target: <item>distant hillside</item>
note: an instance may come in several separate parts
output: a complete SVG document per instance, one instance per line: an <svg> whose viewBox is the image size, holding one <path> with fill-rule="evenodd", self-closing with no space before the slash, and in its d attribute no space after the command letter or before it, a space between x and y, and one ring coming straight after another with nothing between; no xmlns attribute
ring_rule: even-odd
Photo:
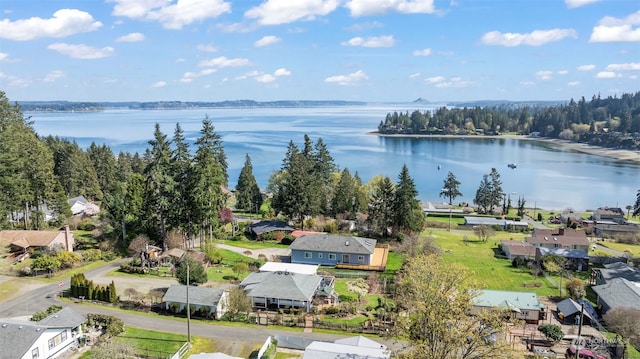
<svg viewBox="0 0 640 359"><path fill-rule="evenodd" d="M21 110L25 112L94 112L112 108L126 108L136 110L171 109L221 108L280 108L313 107L357 106L363 106L367 104L366 102L351 101L340 101L290 100L270 101L262 102L250 100L230 100L232 101L210 102L193 102L171 101L137 102L80 102L58 101L29 101L19 102Z"/></svg>
<svg viewBox="0 0 640 359"><path fill-rule="evenodd" d="M454 102L447 102L447 106L458 107L492 107L501 106L510 107L537 106L555 106L567 103L564 101L520 101L498 100L476 100L478 101Z"/></svg>

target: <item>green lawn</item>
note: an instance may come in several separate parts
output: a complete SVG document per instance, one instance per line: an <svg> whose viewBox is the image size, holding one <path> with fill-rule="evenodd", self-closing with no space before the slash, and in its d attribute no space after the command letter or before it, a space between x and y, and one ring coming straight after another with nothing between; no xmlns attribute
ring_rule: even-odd
<svg viewBox="0 0 640 359"><path fill-rule="evenodd" d="M606 241L602 241L597 243L601 245L617 251L624 252L628 250L632 255L636 257L640 257L640 245L636 245L628 244L613 242Z"/></svg>
<svg viewBox="0 0 640 359"><path fill-rule="evenodd" d="M167 332L147 330L133 327L126 327L125 332L116 338L116 340L126 342L136 348L136 353L141 356L169 357L175 353L188 340L186 335Z"/></svg>
<svg viewBox="0 0 640 359"><path fill-rule="evenodd" d="M512 268L510 260L496 258L495 255L498 250L498 246L501 240L507 239L522 240L526 234L503 232L497 232L486 242L479 241L473 232L449 232L445 230L431 230L430 233L437 244L441 247L443 260L452 263L456 262L466 267L474 273L474 278L480 288L516 291L530 291L542 296L558 295L558 289L543 278L534 278L528 269ZM525 286L525 284L531 285L536 284L540 287ZM467 242L463 241L465 236L469 238Z"/></svg>
<svg viewBox="0 0 640 359"><path fill-rule="evenodd" d="M216 241L216 243L222 243L226 245L242 248L252 249L275 248L288 248L288 246L280 243L276 241L262 241L240 240L236 241L230 240L225 241Z"/></svg>

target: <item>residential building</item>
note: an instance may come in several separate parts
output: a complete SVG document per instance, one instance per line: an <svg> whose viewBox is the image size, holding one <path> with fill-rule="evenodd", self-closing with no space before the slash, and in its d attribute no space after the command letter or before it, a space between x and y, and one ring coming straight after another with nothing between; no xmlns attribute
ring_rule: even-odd
<svg viewBox="0 0 640 359"><path fill-rule="evenodd" d="M587 324L592 325L595 321L595 312L592 312L593 309L590 304L577 302L570 298L567 298L557 303L557 311L558 317L563 324L574 325L580 324L580 317L582 317L583 324Z"/></svg>
<svg viewBox="0 0 640 359"><path fill-rule="evenodd" d="M510 261L516 258L522 258L526 260L535 260L536 256L536 248L529 243L513 240L502 240L500 246L501 249L505 255Z"/></svg>
<svg viewBox="0 0 640 359"><path fill-rule="evenodd" d="M492 308L500 308L509 310L514 319L524 320L528 323L536 324L541 320L546 319L546 307L538 299L536 294L532 292L523 292L492 290L482 290L478 296L473 299L473 306L472 313Z"/></svg>
<svg viewBox="0 0 640 359"><path fill-rule="evenodd" d="M584 231L566 228L550 229L541 229L535 228L530 237L525 238L525 242L529 243L535 247L558 248L579 249L588 253L590 243Z"/></svg>
<svg viewBox="0 0 640 359"><path fill-rule="evenodd" d="M45 358L50 359L63 357L71 347L78 344L78 338L83 335L81 325L85 322L86 318L67 307L53 314L38 322L16 319L0 319L0 359L38 359Z"/></svg>
<svg viewBox="0 0 640 359"><path fill-rule="evenodd" d="M208 317L212 317L219 320L228 310L228 292L222 289L210 288L195 286L188 286L189 305L194 307L196 312L200 312ZM167 290L162 299L166 310L170 310L173 306L176 312L180 312L186 308L187 302L187 285L172 285Z"/></svg>
<svg viewBox="0 0 640 359"><path fill-rule="evenodd" d="M350 236L343 236L324 234L312 234L299 237L289 246L291 253L291 263L312 264L330 266L342 264L371 265L376 245L376 240L372 239Z"/></svg>
<svg viewBox="0 0 640 359"><path fill-rule="evenodd" d="M600 285L605 284L615 279L623 278L631 282L640 283L640 269L634 267L626 263L620 262L614 262L616 263L605 264L603 268L593 268L591 273L590 280L590 285Z"/></svg>
<svg viewBox="0 0 640 359"><path fill-rule="evenodd" d="M616 278L608 281L604 284L593 286L591 288L597 295L597 303L603 315L609 310L614 308L625 307L640 310L640 283L636 282L632 282L624 278Z"/></svg>
<svg viewBox="0 0 640 359"><path fill-rule="evenodd" d="M240 283L240 288L244 289L250 299L251 298L254 308L259 309L276 310L290 308L302 308L305 312L310 312L314 304L314 299L320 301L324 304L337 302L337 295L333 290L333 277L327 278L314 274L299 274L292 272L283 271L271 272L266 271L264 272L254 272L250 274Z"/></svg>
<svg viewBox="0 0 640 359"><path fill-rule="evenodd" d="M294 263L276 262L267 262L259 268L259 272L288 272L292 273L309 275L313 275L317 274L318 265L311 265Z"/></svg>
<svg viewBox="0 0 640 359"><path fill-rule="evenodd" d="M64 250L72 252L75 242L73 234L66 225L63 230L48 230L44 231L32 230L8 230L0 231L0 241L4 243L10 243L11 252L20 252L18 253L32 252L36 250L46 250L58 246L62 247Z"/></svg>
<svg viewBox="0 0 640 359"><path fill-rule="evenodd" d="M252 237L258 239L264 234L273 232L280 231L288 235L296 229L283 221L271 220L259 221L261 222L254 223L246 227L246 232Z"/></svg>
<svg viewBox="0 0 640 359"><path fill-rule="evenodd" d="M567 259L563 268L577 271L587 271L589 268L589 257L586 251L580 249L558 248L536 247L536 262L541 263L544 256L553 255Z"/></svg>
<svg viewBox="0 0 640 359"><path fill-rule="evenodd" d="M337 340L333 342L314 341L305 348L303 359L334 359L339 358L362 359L390 359L390 353L386 346L382 344L362 336L357 336Z"/></svg>

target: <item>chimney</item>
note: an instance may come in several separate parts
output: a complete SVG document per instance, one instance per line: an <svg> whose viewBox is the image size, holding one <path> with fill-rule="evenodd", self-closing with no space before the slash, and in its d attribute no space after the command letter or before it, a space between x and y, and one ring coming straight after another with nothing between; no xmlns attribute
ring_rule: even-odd
<svg viewBox="0 0 640 359"><path fill-rule="evenodd" d="M64 226L65 246L67 251L72 252L73 252L73 239L69 229L69 226L67 225Z"/></svg>

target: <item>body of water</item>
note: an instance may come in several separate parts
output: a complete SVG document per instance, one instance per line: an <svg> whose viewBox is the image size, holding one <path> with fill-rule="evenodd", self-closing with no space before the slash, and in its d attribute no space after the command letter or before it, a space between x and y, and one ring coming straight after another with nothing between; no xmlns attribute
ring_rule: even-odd
<svg viewBox="0 0 640 359"><path fill-rule="evenodd" d="M94 113L26 113L34 122L34 128L40 136L54 135L74 140L85 150L92 142L109 145L116 155L121 151L143 154L153 134L155 123L159 123L162 131L171 139L177 122L181 126L188 141L192 144L199 135L203 119L208 116L221 136L228 159L230 188L234 188L246 154L251 157L255 176L261 188L265 188L272 171L279 170L290 140L302 149L304 135L308 134L314 142L321 136L340 169L348 167L352 174L357 172L365 183L376 175L390 176L395 182L403 164L407 164L422 201L444 201L438 195L448 172L453 172L461 183L462 198L457 198L455 202L472 202L483 175L495 167L501 175L504 191L511 194L514 207L520 195L528 202L526 206L560 210L571 208L578 210L593 209L602 206L624 207L634 203L640 184L640 165L572 151L551 144L516 139L383 137L370 134L389 112L432 109L436 107L414 104L381 104L354 107L161 110L111 110ZM508 163L517 163L517 169L508 168Z"/></svg>

